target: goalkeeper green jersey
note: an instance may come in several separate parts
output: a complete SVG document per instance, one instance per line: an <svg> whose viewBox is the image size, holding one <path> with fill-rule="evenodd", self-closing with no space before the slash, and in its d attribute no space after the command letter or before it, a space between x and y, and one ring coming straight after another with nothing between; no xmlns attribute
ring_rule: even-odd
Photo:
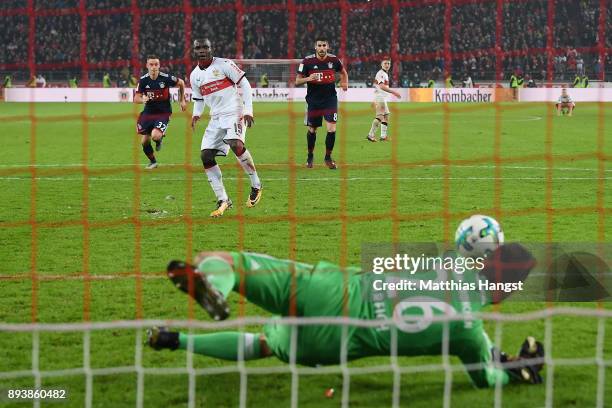
<svg viewBox="0 0 612 408"><path fill-rule="evenodd" d="M492 354L493 345L484 330L482 320L469 317L490 302L484 292L472 289L478 286L479 274L473 270L459 274L441 269L429 272L376 274L351 267L342 269L332 263L320 262L313 266L251 253L233 253L236 274L239 278L233 290L238 291L244 281L243 291L248 300L275 314L286 315L293 309L298 316L311 317L345 317L382 322L374 327L328 325L301 325L297 327L280 323L266 325L264 329L269 346L277 357L285 361L291 361L291 345L296 344L295 361L303 365L336 364L340 362L343 342L348 360L364 357L392 355L393 341L397 337L397 356L438 355L444 354L444 340L447 336L448 353L459 357L466 367L473 382L480 387L492 386L498 382L505 384L509 379L506 371L493 367ZM465 318L445 323L432 321L429 317L462 314ZM389 290L389 284L413 282L413 290ZM394 324L386 324L390 318Z"/></svg>

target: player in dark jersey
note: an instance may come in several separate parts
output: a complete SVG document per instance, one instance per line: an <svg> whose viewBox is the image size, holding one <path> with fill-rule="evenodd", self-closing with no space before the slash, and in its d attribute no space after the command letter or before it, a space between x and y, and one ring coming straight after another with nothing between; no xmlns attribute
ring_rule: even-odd
<svg viewBox="0 0 612 408"><path fill-rule="evenodd" d="M172 75L160 72L160 59L154 55L147 56L146 65L148 72L140 78L134 98L134 103L145 105L137 120L137 131L142 137L141 141L143 152L151 162L145 167L152 170L158 166L151 143L151 138L156 143L156 151L161 150L163 138L172 113L170 92L170 88L177 86L179 90L179 101L182 112L186 110L186 104L184 96L185 84L183 80Z"/></svg>
<svg viewBox="0 0 612 408"><path fill-rule="evenodd" d="M316 139L316 129L322 125L322 119L325 118L327 129L325 163L329 169L336 169L337 167L331 156L335 141L338 102L335 86L335 73L340 71L340 86L345 92L348 87L348 74L339 58L332 54L327 53L329 45L326 38L319 36L315 42L315 54L307 56L299 66L295 84L299 86L307 83L307 93L306 97L307 109L305 123L308 127L307 138L308 155L306 164L309 169L313 167L313 155Z"/></svg>
<svg viewBox="0 0 612 408"><path fill-rule="evenodd" d="M518 357L509 357L497 349L486 334L482 321L474 316L487 304L500 302L513 293L502 290L458 290L446 291L416 290L407 292L376 287L375 282L397 283L402 280L473 284L489 280L511 284L524 281L535 264L532 254L520 244L509 244L497 248L484 262L482 270L464 270L461 274L442 269L418 272L420 277L405 271L376 275L351 267L343 268L325 261L312 265L278 259L265 255L240 252L205 252L197 255L193 265L173 260L168 266L168 275L174 285L191 296L217 321L229 317L227 296L232 291L242 294L251 302L276 315L310 317L347 317L369 321L379 320L380 324L373 326L349 326L343 336L343 326L327 324L297 326L297 349L292 350L292 326L274 321L267 323L262 333L220 332L194 335L158 327L148 330L148 344L156 350L167 348L189 350L190 341L195 353L232 361L266 358L272 355L288 363L293 352L297 363L311 366L342 363L343 343L349 360L372 356L389 356L394 352L399 356L439 355L444 352L445 336L448 343L448 353L459 357L465 366L472 381L478 387L493 387L499 383L520 382L536 384L543 382L539 371L543 368L544 347L531 336L521 346ZM451 316L464 313L466 317L445 323L433 320L432 316Z"/></svg>

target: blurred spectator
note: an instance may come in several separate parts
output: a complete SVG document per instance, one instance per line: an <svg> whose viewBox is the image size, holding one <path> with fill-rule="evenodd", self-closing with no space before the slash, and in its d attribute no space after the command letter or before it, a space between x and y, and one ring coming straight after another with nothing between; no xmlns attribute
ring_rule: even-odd
<svg viewBox="0 0 612 408"><path fill-rule="evenodd" d="M260 82L259 86L263 88L268 88L269 86L269 82L267 73L263 73L260 78Z"/></svg>
<svg viewBox="0 0 612 408"><path fill-rule="evenodd" d="M473 82L471 76L467 75L463 81L463 87L466 88L473 88Z"/></svg>
<svg viewBox="0 0 612 408"><path fill-rule="evenodd" d="M288 29L287 25L288 15L287 11L281 11L259 12L247 14L243 17L244 24L243 28L244 36L243 40L244 54L244 58L251 59L255 59L264 58L268 59L277 58L285 58L287 51L287 47Z"/></svg>
<svg viewBox="0 0 612 408"><path fill-rule="evenodd" d="M184 77L191 68L192 60L186 34L190 29L190 38L207 37L212 40L215 55L233 58L301 58L314 52L314 37L320 34L328 38L331 52L344 58L352 80L363 82L374 75L383 56L399 55L401 60L393 61L395 80L415 82L419 79L444 80L441 72L450 72L457 78L471 77L475 81L506 78L517 69L530 73L536 79L570 80L577 74L600 78L612 70L612 55L600 55L596 47L602 43L606 49L612 48L612 7L606 7L605 38L598 38L601 0L559 0L555 2L551 44L547 44L549 0L503 1L498 13L497 2L470 2L452 6L449 14L444 3L424 5L417 1L401 6L396 16L389 1L366 3L354 0L361 6L346 8L343 15L339 4L320 0L296 0L295 27L288 27L291 14L286 0L268 0L264 2L278 8L238 15L232 0L188 0L194 10L190 27L186 27L185 0L136 0L135 5L149 12L140 14L137 39L134 34L135 15L130 12L133 0L85 0L87 10L105 10L104 14L86 16L86 33L81 33L81 18L78 12L80 0L34 0L35 9L63 9L59 14L37 14L35 18L34 63L46 65L43 72L51 82L55 71L61 71L60 81L83 71L82 64L88 62L93 79L105 70L126 68L133 72L142 71L146 54L152 53L160 56L163 69ZM0 50L0 65L5 65L3 74L17 64L24 66L29 63L29 17L22 12L29 3L25 0L1 0L0 10L21 9L0 16L0 35L4 42ZM200 12L198 8L205 6L223 6L225 10ZM550 67L545 51L547 45L555 49ZM257 0L242 0L245 7L263 4ZM289 31L294 31L294 48L289 52ZM87 44L84 57L80 45L83 34ZM120 81L130 81L129 77L115 72ZM241 35L241 51L239 56L237 34ZM399 22L397 33L392 30L394 20ZM242 32L236 33L240 17ZM396 44L392 44L392 36L397 36ZM593 47L593 51L583 49Z"/></svg>
<svg viewBox="0 0 612 408"><path fill-rule="evenodd" d="M138 80L132 73L129 78L128 85L131 88L136 88L136 87L138 84Z"/></svg>
<svg viewBox="0 0 612 408"><path fill-rule="evenodd" d="M36 25L35 48L36 62L41 63L59 63L80 61L80 18L77 13L72 15L52 16L40 16L36 18ZM97 35L103 35L106 33L102 32Z"/></svg>
<svg viewBox="0 0 612 408"><path fill-rule="evenodd" d="M42 74L38 74L35 81L35 86L38 88L45 88L46 86L46 80L43 76Z"/></svg>

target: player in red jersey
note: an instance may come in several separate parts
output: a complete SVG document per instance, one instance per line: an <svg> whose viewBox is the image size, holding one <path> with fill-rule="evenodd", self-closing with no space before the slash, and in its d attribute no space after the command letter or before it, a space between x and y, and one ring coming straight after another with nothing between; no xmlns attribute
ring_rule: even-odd
<svg viewBox="0 0 612 408"><path fill-rule="evenodd" d="M153 169L158 166L151 143L151 139L156 143L156 151L161 150L162 143L172 112L170 94L170 87L178 86L181 111L186 111L186 104L184 96L185 85L183 80L170 74L160 72L160 59L154 55L147 56L146 65L148 72L140 78L134 98L134 103L146 105L137 120L137 131L142 137L141 142L143 151L150 161L145 169Z"/></svg>
<svg viewBox="0 0 612 408"><path fill-rule="evenodd" d="M298 75L295 82L296 86L307 84L307 90L306 101L308 106L304 125L308 126L307 138L308 154L306 167L313 168L313 155L316 139L316 129L322 125L322 119L325 118L327 129L325 163L329 169L337 169L336 164L331 156L335 142L335 137L337 117L337 108L338 104L335 86L335 73L340 71L340 86L345 92L348 88L348 74L339 58L332 54L328 53L329 43L325 37L317 36L315 43L315 53L304 58L298 69Z"/></svg>

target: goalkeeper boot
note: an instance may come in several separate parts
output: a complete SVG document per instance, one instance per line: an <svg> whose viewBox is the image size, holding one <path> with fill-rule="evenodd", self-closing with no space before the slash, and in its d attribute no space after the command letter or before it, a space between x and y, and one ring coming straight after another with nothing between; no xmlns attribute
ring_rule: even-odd
<svg viewBox="0 0 612 408"><path fill-rule="evenodd" d="M258 204L261 198L262 194L262 190L261 186L260 188L251 187L251 191L248 199L245 205L249 208L251 208Z"/></svg>
<svg viewBox="0 0 612 408"><path fill-rule="evenodd" d="M211 212L210 216L214 218L221 217L225 212L227 210L231 208L233 203L230 199L226 199L228 200L221 200L217 201L217 209Z"/></svg>
<svg viewBox="0 0 612 408"><path fill-rule="evenodd" d="M169 278L178 289L189 295L215 320L223 320L229 318L229 307L224 297L208 280L205 274L196 271L194 266L181 261L173 260L167 265L167 273Z"/></svg>
<svg viewBox="0 0 612 408"><path fill-rule="evenodd" d="M539 362L531 364L535 370L540 371L543 369L543 359L545 355L543 344L535 339L535 338L529 335L523 343L519 352L519 357L522 359L529 360L538 359Z"/></svg>
<svg viewBox="0 0 612 408"><path fill-rule="evenodd" d="M528 337L523 343L517 357L510 357L501 351L499 361L502 363L508 363L509 367L507 371L510 376L514 381L532 384L541 384L543 381L540 372L543 366L545 352L542 343L537 341L532 337Z"/></svg>
<svg viewBox="0 0 612 408"><path fill-rule="evenodd" d="M337 169L337 166L335 162L331 157L332 156L326 156L325 159L325 163L327 167L331 170L333 170Z"/></svg>
<svg viewBox="0 0 612 408"><path fill-rule="evenodd" d="M176 350L179 346L179 333L170 331L165 327L160 327L154 326L146 331L147 338L146 343L155 350L168 349L172 350Z"/></svg>
<svg viewBox="0 0 612 408"><path fill-rule="evenodd" d="M307 168L313 168L313 165L314 157L312 153L308 153L306 165Z"/></svg>

